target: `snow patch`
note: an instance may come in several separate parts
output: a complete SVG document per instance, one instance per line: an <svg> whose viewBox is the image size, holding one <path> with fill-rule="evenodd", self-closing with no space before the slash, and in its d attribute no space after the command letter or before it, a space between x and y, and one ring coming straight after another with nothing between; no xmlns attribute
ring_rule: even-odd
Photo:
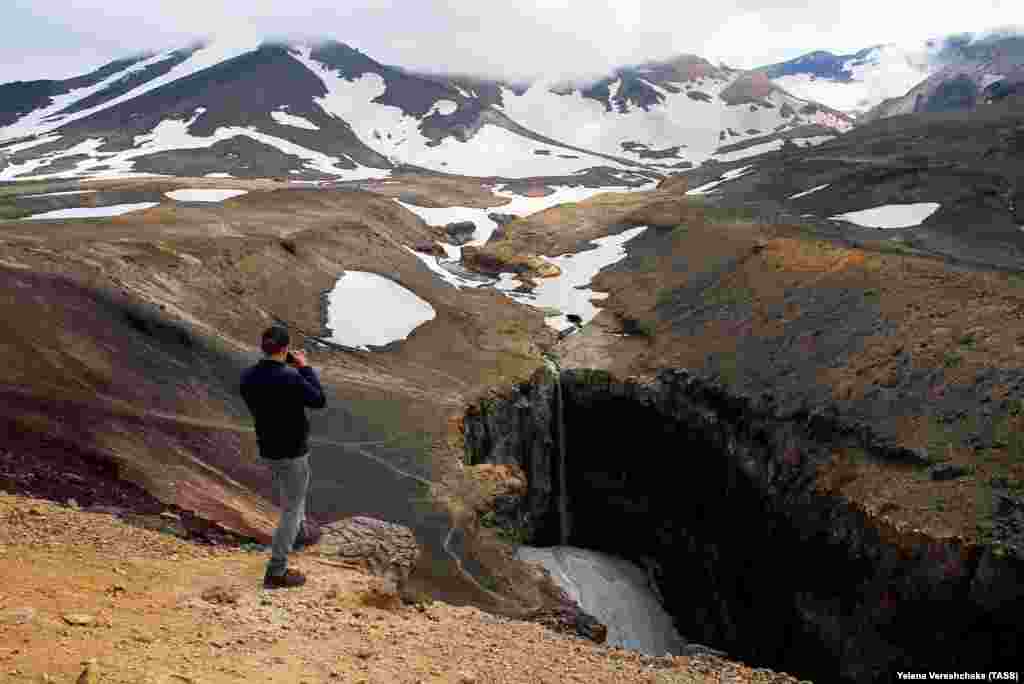
<svg viewBox="0 0 1024 684"><path fill-rule="evenodd" d="M404 248L416 257L444 281L457 289L468 288L476 288L487 285L493 284L494 280L486 279L471 279L462 277L445 267L444 263L455 264L460 260L458 256L452 258L451 245L444 245L449 258L445 262L435 256L418 252L407 246Z"/></svg>
<svg viewBox="0 0 1024 684"><path fill-rule="evenodd" d="M457 103L449 100L440 100L435 103L433 110L444 117L454 113L458 108Z"/></svg>
<svg viewBox="0 0 1024 684"><path fill-rule="evenodd" d="M888 229L908 228L919 225L941 207L940 203L914 203L910 204L898 204L886 205L853 212L849 212L829 217L833 220L844 220L865 227Z"/></svg>
<svg viewBox="0 0 1024 684"><path fill-rule="evenodd" d="M791 195L788 199L795 199L803 197L819 191L824 189L830 186L830 184L824 184L812 188L808 190Z"/></svg>
<svg viewBox="0 0 1024 684"><path fill-rule="evenodd" d="M753 166L745 166L740 168L724 172L717 180L709 182L687 191L685 195L698 195L709 194L713 189L726 182L737 179L749 173Z"/></svg>
<svg viewBox="0 0 1024 684"><path fill-rule="evenodd" d="M139 203L112 205L103 207L84 207L54 210L26 217L20 220L39 220L106 217L117 216L154 207L160 203L145 202L147 203Z"/></svg>
<svg viewBox="0 0 1024 684"><path fill-rule="evenodd" d="M77 190L75 191L69 191L46 193L41 194L23 195L19 196L18 199L47 197L71 195L86 194L99 192L96 190Z"/></svg>
<svg viewBox="0 0 1024 684"><path fill-rule="evenodd" d="M728 162L779 150L783 146L784 140L778 139L763 143L757 144L746 148L726 153L717 153L713 155L716 160L723 162Z"/></svg>
<svg viewBox="0 0 1024 684"><path fill-rule="evenodd" d="M221 202L227 199L243 195L248 194L248 190L216 189L180 189L174 191L166 192L165 195L170 198L182 202L201 202L212 203Z"/></svg>
<svg viewBox="0 0 1024 684"><path fill-rule="evenodd" d="M545 323L559 332L573 325L566 316L570 314L579 315L584 324L593 319L601 310L590 302L606 298L609 294L595 292L586 287L602 269L617 262L626 257L625 243L641 234L648 227L642 226L591 241L597 248L573 254L569 253L554 257L542 257L547 261L558 266L562 272L556 277L536 279L537 287L530 294L510 292L521 284L514 274L502 273L499 282L495 287L514 299L541 309L556 309L562 313L546 317Z"/></svg>
<svg viewBox="0 0 1024 684"><path fill-rule="evenodd" d="M337 282L328 296L328 327L333 331L331 340L339 344L366 350L368 346L382 346L395 341L406 339L417 327L435 318L436 312L430 304L394 281L373 273L348 270Z"/></svg>
<svg viewBox="0 0 1024 684"><path fill-rule="evenodd" d="M308 130L320 130L319 126L305 118L300 116L294 115L282 110L276 110L271 112L271 117L280 124Z"/></svg>

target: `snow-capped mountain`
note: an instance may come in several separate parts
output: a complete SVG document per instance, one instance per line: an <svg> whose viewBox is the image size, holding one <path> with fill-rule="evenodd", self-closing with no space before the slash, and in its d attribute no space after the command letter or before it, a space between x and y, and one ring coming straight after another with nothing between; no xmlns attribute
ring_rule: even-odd
<svg viewBox="0 0 1024 684"><path fill-rule="evenodd" d="M849 116L785 92L762 74L728 70L693 56L619 69L605 78L589 84L541 83L522 85L457 76L424 75L381 64L342 43L233 45L215 42L114 62L84 76L64 81L14 82L0 87L0 180L119 176L142 174L255 176L352 180L385 177L398 167L484 177L566 176L601 167L612 173L640 171L661 173L715 159L725 161L780 148L786 139L812 145L851 127Z"/></svg>
<svg viewBox="0 0 1024 684"><path fill-rule="evenodd" d="M885 100L903 95L929 75L931 59L927 50L910 50L894 45L880 45L867 48L852 54L838 55L824 51L815 51L789 61L764 67L758 70L766 74L775 84L799 97L821 102L854 116L865 113Z"/></svg>
<svg viewBox="0 0 1024 684"><path fill-rule="evenodd" d="M878 45L852 54L838 55L824 51L815 51L792 60L759 68L773 83L799 97L823 103L857 117L859 123L898 114L927 111L969 110L993 97L998 98L1019 91L1024 60L1024 39L1017 35L995 34L980 37L966 33L927 41L917 46Z"/></svg>

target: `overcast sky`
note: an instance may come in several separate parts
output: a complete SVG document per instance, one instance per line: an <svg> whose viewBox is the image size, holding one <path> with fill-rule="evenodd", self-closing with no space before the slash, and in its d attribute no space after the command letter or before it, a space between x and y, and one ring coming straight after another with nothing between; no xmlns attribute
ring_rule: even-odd
<svg viewBox="0 0 1024 684"><path fill-rule="evenodd" d="M930 37L965 31L980 31L1023 21L1019 0L974 0L967 2L900 0L823 1L811 5L805 0L714 0L698 3L664 0L292 0L63 0L3 0L4 39L0 44L0 81L62 78L87 72L104 62L135 53L183 45L195 38L212 34L242 41L273 34L330 37L350 44L382 62L438 71L478 73L511 77L599 75L614 66L690 52L744 69L787 59L815 49L851 52L877 43L913 43Z"/></svg>

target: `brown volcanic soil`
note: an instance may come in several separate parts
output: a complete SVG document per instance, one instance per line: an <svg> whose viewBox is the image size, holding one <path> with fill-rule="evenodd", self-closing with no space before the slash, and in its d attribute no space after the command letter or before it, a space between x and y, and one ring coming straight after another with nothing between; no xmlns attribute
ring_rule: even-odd
<svg viewBox="0 0 1024 684"><path fill-rule="evenodd" d="M466 397L492 384L527 375L540 363L541 346L553 340L540 315L490 291L458 291L439 280L403 247L436 238L439 233L389 199L350 190L276 189L274 182L224 179L131 180L102 183L101 204L129 201L138 194L158 195L177 186L247 187L252 193L220 204L200 205L164 201L153 209L110 219L0 223L0 349L7 372L0 391L13 411L4 411L5 442L25 444L49 440L118 463L121 475L145 487L162 501L222 522L247 536L266 537L274 513L263 498L267 477L258 463L247 412L237 396L238 373L256 358L253 348L260 331L277 318L291 322L299 331L322 335L322 296L346 269L373 271L392 278L430 302L438 314L407 340L375 353L311 349L312 363L320 369L331 398L329 411L314 416L314 434L323 441L390 439L389 451L377 454L428 475L450 462L430 459L432 443L444 436L448 416ZM340 483L349 464L328 444L321 449L323 465ZM319 499L329 508L334 495L328 490Z"/></svg>
<svg viewBox="0 0 1024 684"><path fill-rule="evenodd" d="M190 544L172 536L130 526L110 516L76 511L47 502L0 494L0 632L0 677L10 683L96 681L106 684L164 684L250 682L361 682L365 684L429 684L594 682L652 684L739 682L796 682L790 677L707 656L651 658L554 633L538 625L486 614L477 609L434 602L383 610L364 600L376 580L318 557L316 546L295 556L295 565L309 574L304 588L268 592L259 588L266 555ZM96 680L79 680L84 661L95 659ZM85 616L84 624L68 624L73 616Z"/></svg>

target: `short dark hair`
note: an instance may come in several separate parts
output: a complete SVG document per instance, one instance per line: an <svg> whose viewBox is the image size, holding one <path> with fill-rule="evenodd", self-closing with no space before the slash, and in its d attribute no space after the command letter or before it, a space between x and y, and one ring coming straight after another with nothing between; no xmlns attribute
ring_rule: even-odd
<svg viewBox="0 0 1024 684"><path fill-rule="evenodd" d="M290 344L290 336L286 327L276 325L269 328L263 332L261 342L261 347L264 353L268 355L273 355L279 353Z"/></svg>

